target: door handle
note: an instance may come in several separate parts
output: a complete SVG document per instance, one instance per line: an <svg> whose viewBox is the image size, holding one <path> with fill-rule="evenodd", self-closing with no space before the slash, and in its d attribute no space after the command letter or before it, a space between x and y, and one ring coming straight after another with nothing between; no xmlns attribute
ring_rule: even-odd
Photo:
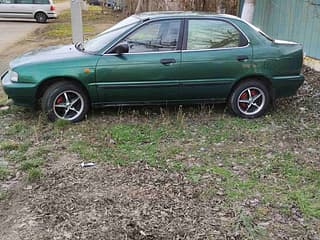
<svg viewBox="0 0 320 240"><path fill-rule="evenodd" d="M239 55L241 56L237 56L237 60L241 62L243 62L248 61L249 57L245 55Z"/></svg>
<svg viewBox="0 0 320 240"><path fill-rule="evenodd" d="M168 65L174 63L176 63L176 59L170 58L172 59L162 59L161 58L160 63L164 65Z"/></svg>

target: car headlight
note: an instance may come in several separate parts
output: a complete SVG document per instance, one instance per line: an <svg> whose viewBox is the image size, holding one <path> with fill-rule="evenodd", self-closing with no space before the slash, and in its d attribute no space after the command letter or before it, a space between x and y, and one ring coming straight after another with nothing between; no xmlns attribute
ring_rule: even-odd
<svg viewBox="0 0 320 240"><path fill-rule="evenodd" d="M14 71L10 70L9 73L9 78L11 82L17 82L18 80L18 73Z"/></svg>

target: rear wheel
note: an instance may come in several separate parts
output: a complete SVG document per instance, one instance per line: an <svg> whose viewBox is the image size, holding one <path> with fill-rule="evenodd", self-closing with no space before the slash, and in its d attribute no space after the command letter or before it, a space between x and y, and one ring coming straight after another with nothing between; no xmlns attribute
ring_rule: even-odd
<svg viewBox="0 0 320 240"><path fill-rule="evenodd" d="M260 81L256 80L249 80L239 84L234 90L231 95L229 99L229 106L232 111L237 115L244 118L256 118L261 116L267 111L270 101L270 95L268 89L265 84Z"/></svg>
<svg viewBox="0 0 320 240"><path fill-rule="evenodd" d="M42 109L47 115L49 120L54 121L57 119L61 119L72 122L77 122L82 120L85 116L89 109L89 101L86 93L82 89L82 88L74 84L67 82L60 82L50 86L45 92L42 98Z"/></svg>
<svg viewBox="0 0 320 240"><path fill-rule="evenodd" d="M46 22L48 18L46 14L42 12L38 12L37 14L36 12L35 18L38 23L46 23Z"/></svg>

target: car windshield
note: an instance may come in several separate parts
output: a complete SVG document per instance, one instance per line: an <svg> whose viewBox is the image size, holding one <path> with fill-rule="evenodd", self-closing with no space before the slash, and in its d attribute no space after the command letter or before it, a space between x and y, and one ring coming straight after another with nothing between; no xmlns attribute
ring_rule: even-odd
<svg viewBox="0 0 320 240"><path fill-rule="evenodd" d="M131 16L131 17L125 19L120 22L112 27L103 32L99 34L94 38L85 42L84 47L84 51L92 53L96 53L102 49L114 40L119 36L124 33L129 29L131 28L139 22L142 20L140 19L135 16Z"/></svg>

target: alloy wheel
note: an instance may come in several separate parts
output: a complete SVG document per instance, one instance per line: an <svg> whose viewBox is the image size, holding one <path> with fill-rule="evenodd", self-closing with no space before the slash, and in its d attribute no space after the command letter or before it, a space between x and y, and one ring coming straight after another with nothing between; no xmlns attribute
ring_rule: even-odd
<svg viewBox="0 0 320 240"><path fill-rule="evenodd" d="M84 100L82 96L77 92L72 90L68 90L61 93L55 98L53 105L53 110L56 116L61 119L71 121L75 119L81 115L84 109Z"/></svg>
<svg viewBox="0 0 320 240"><path fill-rule="evenodd" d="M257 114L264 108L266 101L266 97L264 92L260 89L256 87L249 87L245 89L239 94L238 100L237 98L237 103L239 111L243 114L249 116Z"/></svg>

